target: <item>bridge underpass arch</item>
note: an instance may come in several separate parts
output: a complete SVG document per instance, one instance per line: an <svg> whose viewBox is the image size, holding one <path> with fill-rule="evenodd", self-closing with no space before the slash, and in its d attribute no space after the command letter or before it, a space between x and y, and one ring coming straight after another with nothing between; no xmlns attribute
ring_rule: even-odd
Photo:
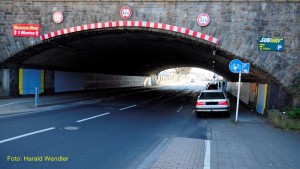
<svg viewBox="0 0 300 169"><path fill-rule="evenodd" d="M171 67L197 67L213 71L230 81L238 81L238 74L232 74L229 70L228 65L231 60L236 58L240 59L244 62L251 62L251 67L250 74L244 75L242 81L246 82L261 83L268 83L272 80L280 86L285 86L279 83L273 75L266 72L257 67L250 61L229 52L218 47L219 39L205 34L180 27L159 23L137 21L137 22L118 21L116 22L105 22L94 24L83 25L59 30L45 34L41 36L42 43L27 49L21 52L7 60L6 65L17 65L18 67L67 71L120 75L143 76L149 76Z"/></svg>
<svg viewBox="0 0 300 169"><path fill-rule="evenodd" d="M24 50L9 59L6 63L12 63L28 67L40 67L63 70L113 74L126 75L140 75L147 76L172 67L198 67L214 71L232 81L237 81L237 75L230 72L228 66L230 60L238 58L245 62L250 62L240 57L218 48L219 39L202 33L183 28L161 23L143 22L139 21L135 25L133 21L128 25L124 26L123 20L115 22L102 22L100 27L95 24L88 24L59 30L45 34L41 36L43 43L37 45ZM261 82L267 82L266 76L268 73L255 67L251 67L251 73L243 78L244 81ZM113 69L107 69L106 64L110 64ZM121 26L114 25L119 22L122 22ZM124 68L126 62L131 66ZM106 65L97 66L102 63ZM110 59L116 56L116 59ZM130 68L136 68L131 71Z"/></svg>

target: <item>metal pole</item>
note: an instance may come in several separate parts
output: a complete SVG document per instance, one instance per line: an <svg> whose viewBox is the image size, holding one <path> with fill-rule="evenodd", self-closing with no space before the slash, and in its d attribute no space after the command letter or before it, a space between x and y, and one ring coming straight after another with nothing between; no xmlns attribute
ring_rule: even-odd
<svg viewBox="0 0 300 169"><path fill-rule="evenodd" d="M39 90L37 86L35 89L35 102L34 107L37 108L38 104L38 102Z"/></svg>
<svg viewBox="0 0 300 169"><path fill-rule="evenodd" d="M238 120L238 112L239 106L240 92L241 77L241 72L240 70L239 75L238 89L237 100L236 111L236 115L235 122L239 121Z"/></svg>

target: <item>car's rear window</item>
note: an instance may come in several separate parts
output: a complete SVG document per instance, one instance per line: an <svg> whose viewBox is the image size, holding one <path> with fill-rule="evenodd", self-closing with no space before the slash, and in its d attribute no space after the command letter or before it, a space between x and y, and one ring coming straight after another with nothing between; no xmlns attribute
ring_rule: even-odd
<svg viewBox="0 0 300 169"><path fill-rule="evenodd" d="M200 99L225 99L223 92L202 92L199 98Z"/></svg>
<svg viewBox="0 0 300 169"><path fill-rule="evenodd" d="M213 89L218 89L218 86L214 84L210 84L207 88L208 90Z"/></svg>

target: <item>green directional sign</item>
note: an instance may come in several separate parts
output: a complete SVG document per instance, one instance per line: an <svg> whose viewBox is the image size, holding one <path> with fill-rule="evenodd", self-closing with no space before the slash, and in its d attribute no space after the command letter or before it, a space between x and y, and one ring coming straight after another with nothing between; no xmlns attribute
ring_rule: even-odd
<svg viewBox="0 0 300 169"><path fill-rule="evenodd" d="M283 51L284 47L284 39L282 38L269 38L263 37L259 39L259 50L262 51Z"/></svg>

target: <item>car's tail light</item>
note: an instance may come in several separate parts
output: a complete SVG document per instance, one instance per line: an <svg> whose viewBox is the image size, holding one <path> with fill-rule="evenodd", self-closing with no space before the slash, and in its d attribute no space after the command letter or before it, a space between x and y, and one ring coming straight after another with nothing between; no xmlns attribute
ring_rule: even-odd
<svg viewBox="0 0 300 169"><path fill-rule="evenodd" d="M228 105L228 102L226 101L221 101L220 100L219 105Z"/></svg>
<svg viewBox="0 0 300 169"><path fill-rule="evenodd" d="M201 101L197 101L196 104L196 106L201 106L205 105L205 102Z"/></svg>

